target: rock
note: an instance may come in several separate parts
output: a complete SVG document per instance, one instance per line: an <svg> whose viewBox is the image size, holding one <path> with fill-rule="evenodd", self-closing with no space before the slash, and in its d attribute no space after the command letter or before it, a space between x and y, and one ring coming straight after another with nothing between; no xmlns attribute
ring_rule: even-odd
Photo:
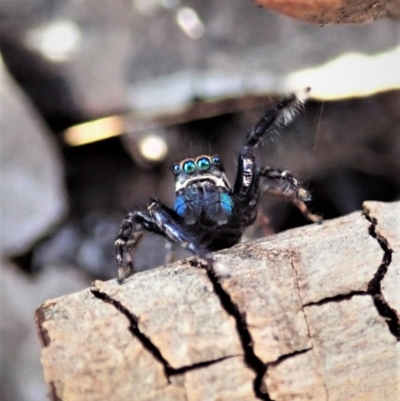
<svg viewBox="0 0 400 401"><path fill-rule="evenodd" d="M88 284L83 275L76 270L70 269L49 269L43 270L39 277L33 278L23 277L16 267L8 262L2 262L0 266L1 308L0 333L0 358L2 362L0 384L0 400L5 401L45 401L47 391L41 370L40 359L40 349L37 339L37 335L33 317L35 308L42 302L50 297L59 296L82 289Z"/></svg>
<svg viewBox="0 0 400 401"><path fill-rule="evenodd" d="M63 180L63 170L59 155L52 137L27 99L1 65L2 83L0 90L0 101L2 106L0 110L1 132L1 155L0 159L2 176L0 180L2 221L0 235L1 248L5 254L14 255L27 251L34 241L46 233L50 227L63 218L67 208L67 204Z"/></svg>

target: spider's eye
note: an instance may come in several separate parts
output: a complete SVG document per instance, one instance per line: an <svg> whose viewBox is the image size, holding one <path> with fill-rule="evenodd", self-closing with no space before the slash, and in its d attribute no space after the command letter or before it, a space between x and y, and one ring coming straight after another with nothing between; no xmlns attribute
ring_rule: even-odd
<svg viewBox="0 0 400 401"><path fill-rule="evenodd" d="M210 166L210 159L207 157L203 157L197 160L197 165L199 169L204 170L208 169Z"/></svg>
<svg viewBox="0 0 400 401"><path fill-rule="evenodd" d="M187 160L183 165L183 169L185 172L190 174L190 173L194 172L194 171L196 168L194 161L190 160Z"/></svg>
<svg viewBox="0 0 400 401"><path fill-rule="evenodd" d="M214 164L218 164L217 165L221 163L221 160L219 156L214 156L212 157L212 161Z"/></svg>
<svg viewBox="0 0 400 401"><path fill-rule="evenodd" d="M177 164L173 165L173 171L176 175L180 170L180 164Z"/></svg>

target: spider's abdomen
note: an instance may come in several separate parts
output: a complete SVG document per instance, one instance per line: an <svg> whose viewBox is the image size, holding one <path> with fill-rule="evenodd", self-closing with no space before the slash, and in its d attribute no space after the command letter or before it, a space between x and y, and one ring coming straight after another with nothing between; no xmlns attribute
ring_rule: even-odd
<svg viewBox="0 0 400 401"><path fill-rule="evenodd" d="M175 212L183 219L183 223L198 242L200 244L209 251L214 251L227 248L239 242L242 234L242 229L240 217L235 207L235 203L231 192L223 188L212 186L203 186L199 187L189 187L178 193L175 202Z"/></svg>
<svg viewBox="0 0 400 401"><path fill-rule="evenodd" d="M228 223L234 211L234 204L231 193L225 189L204 183L192 185L179 192L176 197L175 206L175 210L179 216L183 219L186 224L191 225L197 223L205 225L214 225L219 226Z"/></svg>

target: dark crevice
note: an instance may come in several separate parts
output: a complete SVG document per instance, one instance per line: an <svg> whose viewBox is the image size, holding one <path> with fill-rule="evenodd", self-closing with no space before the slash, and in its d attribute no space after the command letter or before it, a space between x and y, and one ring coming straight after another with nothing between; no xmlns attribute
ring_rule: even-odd
<svg viewBox="0 0 400 401"><path fill-rule="evenodd" d="M214 360L196 363L191 365L178 368L173 368L163 356L157 347L145 334L141 332L138 326L138 318L133 314L124 306L118 301L112 298L108 295L96 289L91 289L92 294L97 298L112 305L127 318L130 324L129 329L133 336L139 340L145 349L149 351L156 360L161 363L164 369L165 376L169 379L169 377L187 372L193 370L208 366L233 357L234 355L224 357Z"/></svg>
<svg viewBox="0 0 400 401"><path fill-rule="evenodd" d="M158 348L152 343L150 339L139 330L138 325L138 318L134 315L124 306L119 302L108 295L96 289L91 289L92 294L97 298L103 301L112 305L127 318L130 324L129 329L133 336L137 338L145 348L152 354L155 359L163 365L165 373L167 377L169 376L167 372L171 368L168 362L162 355Z"/></svg>
<svg viewBox="0 0 400 401"><path fill-rule="evenodd" d="M385 320L388 326L390 333L400 342L400 321L396 312L386 301L382 293L381 283L387 272L390 264L391 264L393 251L387 240L377 229L378 222L376 218L370 216L370 211L365 207L363 213L365 217L370 223L368 230L370 236L377 240L378 243L383 251L383 255L382 262L378 268L374 276L368 285L368 292L372 297L376 308L378 312Z"/></svg>
<svg viewBox="0 0 400 401"><path fill-rule="evenodd" d="M264 375L266 375L270 366L275 366L277 365L283 361L289 358L294 357L297 355L305 353L311 350L313 348L312 347L296 351L286 354L282 355L277 359L274 361L270 362L265 365L265 370Z"/></svg>
<svg viewBox="0 0 400 401"><path fill-rule="evenodd" d="M282 355L277 359L274 361L268 363L267 366L267 367L271 366L275 366L287 359L298 355L303 354L307 352L312 350L312 347L310 347L300 350L294 351L290 353Z"/></svg>
<svg viewBox="0 0 400 401"><path fill-rule="evenodd" d="M254 393L259 399L267 401L272 401L263 382L263 378L266 371L266 366L259 357L258 358L253 349L253 340L245 321L245 315L241 313L232 300L229 294L223 288L218 277L213 269L207 265L205 268L209 279L213 286L214 292L219 298L222 306L227 313L235 319L236 327L242 346L244 354L244 361L249 368L255 372L256 376L253 385ZM189 260L192 265L198 266L198 262L195 260Z"/></svg>
<svg viewBox="0 0 400 401"><path fill-rule="evenodd" d="M368 229L370 235L377 241L383 251L383 255L382 262L368 285L367 291L353 291L347 294L340 294L332 297L328 297L318 301L305 304L304 307L315 305L322 305L331 302L339 302L350 299L354 296L363 296L368 295L372 297L376 309L380 316L384 318L388 326L390 333L400 342L400 320L396 312L387 302L382 294L381 283L387 272L390 264L391 264L393 251L387 240L377 229L377 219L369 215L369 210L364 208L363 216L371 223Z"/></svg>
<svg viewBox="0 0 400 401"><path fill-rule="evenodd" d="M180 368L171 368L167 369L167 374L170 376L181 374L186 372L189 371L209 366L234 357L240 355L232 355L230 356L222 357L214 360L196 363L188 366L184 366Z"/></svg>
<svg viewBox="0 0 400 401"><path fill-rule="evenodd" d="M303 307L313 306L316 305L321 305L333 302L340 302L344 300L348 300L355 296L364 296L368 295L368 292L362 291L352 291L346 294L339 294L331 297L327 297L320 300L319 301L311 302L304 304Z"/></svg>

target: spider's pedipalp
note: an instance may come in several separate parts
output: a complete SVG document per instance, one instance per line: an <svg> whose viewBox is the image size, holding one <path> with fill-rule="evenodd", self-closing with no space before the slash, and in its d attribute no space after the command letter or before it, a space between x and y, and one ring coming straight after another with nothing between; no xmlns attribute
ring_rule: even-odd
<svg viewBox="0 0 400 401"><path fill-rule="evenodd" d="M268 182L263 186L262 191L268 194L279 197L291 202L301 211L305 218L313 222L320 223L322 222L322 217L310 212L305 202L311 201L311 195L309 191L301 185L297 179L287 170L274 169L269 167L266 167L260 171L260 177L264 177Z"/></svg>

